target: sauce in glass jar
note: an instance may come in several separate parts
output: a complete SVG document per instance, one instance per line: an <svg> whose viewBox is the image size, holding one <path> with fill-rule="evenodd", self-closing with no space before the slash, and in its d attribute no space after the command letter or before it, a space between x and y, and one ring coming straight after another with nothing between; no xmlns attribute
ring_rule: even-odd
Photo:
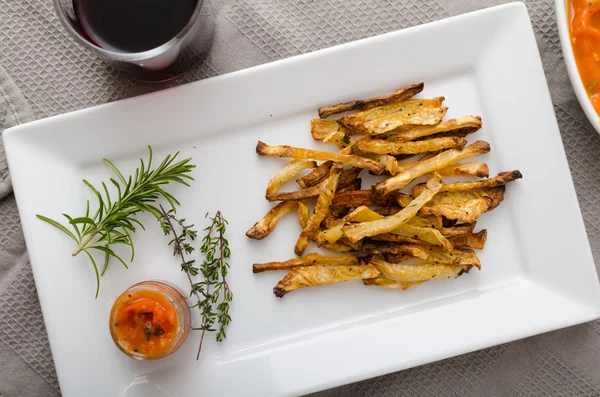
<svg viewBox="0 0 600 397"><path fill-rule="evenodd" d="M179 348L184 341L190 329L190 310L184 295L175 287L170 284L159 281L146 281L134 285L121 294L114 303L110 314L109 325L112 338L119 349L132 358L146 360L158 359L169 355Z"/></svg>

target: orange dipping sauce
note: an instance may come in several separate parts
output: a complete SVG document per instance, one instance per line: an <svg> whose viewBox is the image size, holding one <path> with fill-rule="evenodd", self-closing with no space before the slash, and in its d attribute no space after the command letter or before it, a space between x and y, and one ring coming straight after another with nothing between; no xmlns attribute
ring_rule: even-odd
<svg viewBox="0 0 600 397"><path fill-rule="evenodd" d="M577 67L584 86L585 86L593 106L597 113L600 114L600 71L600 0L567 0L567 12L572 46Z"/></svg>
<svg viewBox="0 0 600 397"><path fill-rule="evenodd" d="M110 320L110 329L113 339L119 348L126 354L134 358L143 359L156 359L164 357L170 354L180 346L187 335L190 325L190 317L189 308L182 294L175 288L168 284L156 281L149 281L134 285L124 292L115 302L111 311Z"/></svg>

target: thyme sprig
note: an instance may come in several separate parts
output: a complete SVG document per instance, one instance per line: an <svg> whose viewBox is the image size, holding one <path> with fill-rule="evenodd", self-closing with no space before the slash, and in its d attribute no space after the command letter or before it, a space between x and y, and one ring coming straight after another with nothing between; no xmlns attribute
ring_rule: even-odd
<svg viewBox="0 0 600 397"><path fill-rule="evenodd" d="M194 180L190 174L195 165L190 163L191 158L175 162L179 152L174 155L168 155L157 168L152 169L152 148L148 145L149 157L147 164L140 158L140 167L135 170L135 174L126 178L110 160L104 159L105 164L112 170L117 178L110 178L110 183L116 187L118 193L112 197L105 182L101 183L102 187L98 189L84 178L83 183L91 190L96 197L98 207L94 215L90 215L90 203L88 199L85 216L76 217L63 214L73 231L55 220L38 214L37 217L57 228L74 240L77 246L72 255L75 256L82 252L86 254L92 263L96 278L96 299L98 295L100 286L100 276L106 272L111 257L115 258L127 268L127 264L112 248L115 244L129 245L131 252L130 263L134 258L135 252L131 236L136 230L137 225L143 229L144 225L133 216L141 212L151 212L159 221L162 217L160 209L154 204L161 198L165 198L173 211L179 203L176 198L164 190L164 186L172 182L178 183L189 186L188 181ZM92 250L101 251L104 255L104 263L100 272L92 254Z"/></svg>
<svg viewBox="0 0 600 397"><path fill-rule="evenodd" d="M169 243L173 248L175 256L179 255L181 262L181 270L186 273L191 287L190 296L197 302L191 306L200 310L201 314L201 325L192 329L202 331L196 358L198 361L201 351L204 338L206 332L216 332L216 342L222 342L226 337L226 328L231 320L229 309L233 296L226 279L229 268L228 260L231 254L228 243L225 237L227 222L220 211L210 218L211 224L205 229L206 233L202 240L200 251L204 254L205 258L200 268L194 266L195 260L187 260L185 256L192 253L194 249L190 241L195 241L197 234L192 225L186 225L185 219L178 219L172 210L166 211L161 205L162 219L161 223L166 236L169 232L173 237ZM193 282L193 277L202 274L202 280L198 282ZM213 328L218 324L218 329ZM175 225L180 229L177 231Z"/></svg>

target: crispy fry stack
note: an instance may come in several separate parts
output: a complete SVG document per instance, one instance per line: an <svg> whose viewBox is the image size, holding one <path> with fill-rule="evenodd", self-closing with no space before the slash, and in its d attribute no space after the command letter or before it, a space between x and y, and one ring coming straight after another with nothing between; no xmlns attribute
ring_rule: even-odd
<svg viewBox="0 0 600 397"><path fill-rule="evenodd" d="M289 212L296 211L302 231L293 249L298 257L283 261L253 265L253 272L287 269L288 273L273 290L278 298L296 289L359 279L366 285L404 290L434 279L454 278L470 271L472 267L482 268L474 249L484 249L488 231L474 232L476 221L484 213L495 209L504 198L506 184L522 177L519 171L503 172L490 179L487 164L476 162L459 162L490 151L490 144L481 140L468 145L465 138L482 127L481 118L472 116L442 121L448 108L441 106L445 98L413 99L423 89L424 83L397 90L392 94L319 108L319 118L311 121L311 135L316 140L337 145L340 149L337 153L284 146L271 146L259 141L256 148L258 154L293 159L267 184L266 199L279 202L245 234L252 239L263 239L273 231L279 219ZM362 170L385 177L368 190L361 190L362 179L358 177ZM303 254L312 241L322 248L345 255ZM487 179L444 184L441 176L462 176ZM301 189L291 192L279 192L280 188L294 178ZM409 194L401 191L423 176L429 179L427 183L414 184ZM336 113L355 111L336 120L325 120ZM315 206L311 215L309 207L311 201Z"/></svg>

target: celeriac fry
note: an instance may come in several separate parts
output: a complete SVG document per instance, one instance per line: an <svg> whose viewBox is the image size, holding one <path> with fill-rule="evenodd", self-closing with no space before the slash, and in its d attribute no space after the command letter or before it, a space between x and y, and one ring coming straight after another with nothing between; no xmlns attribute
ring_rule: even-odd
<svg viewBox="0 0 600 397"><path fill-rule="evenodd" d="M343 229L345 235L351 242L356 242L362 238L393 231L416 215L423 205L432 199L435 194L440 190L443 185L443 180L439 175L435 175L427 184L427 189L408 204L409 205L396 214L383 219L346 226Z"/></svg>
<svg viewBox="0 0 600 397"><path fill-rule="evenodd" d="M454 248L451 242L443 236L438 230L425 226L421 226L424 222L422 217L415 216L406 223L391 231L392 236L386 236L391 233L385 233L374 237L385 235L382 239L389 241L417 243L421 240L434 245L441 246L450 251ZM380 220L385 218L364 206L362 206L346 216L345 220L349 222L366 222ZM436 224L439 224L441 221L437 219Z"/></svg>
<svg viewBox="0 0 600 397"><path fill-rule="evenodd" d="M318 197L313 214L309 217L306 228L304 228L297 241L294 250L297 255L301 256L318 230L321 223L325 217L338 185L339 179L343 169L342 164L336 163L332 166L326 186Z"/></svg>
<svg viewBox="0 0 600 397"><path fill-rule="evenodd" d="M404 282L426 281L436 279L455 278L470 270L472 266L463 266L439 264L435 263L411 264L399 264L389 263L379 256L374 256L368 259L368 263L373 265L381 274L381 276L394 280Z"/></svg>
<svg viewBox="0 0 600 397"><path fill-rule="evenodd" d="M496 208L504 199L505 185L501 185L496 187L471 191L457 191L441 192L437 194L435 198L427 204L427 207L438 205L449 205L459 207L465 206L468 201L484 197L490 198L493 201L486 211L490 211ZM413 189L413 194L420 194L424 187L423 185L416 185ZM447 218L451 220L456 218Z"/></svg>
<svg viewBox="0 0 600 397"><path fill-rule="evenodd" d="M413 154L418 154L447 149L463 149L467 142L465 138L451 137L437 138L420 141L396 142L391 142L379 139L360 140L353 146L353 150L357 152L373 154L386 154L390 155Z"/></svg>
<svg viewBox="0 0 600 397"><path fill-rule="evenodd" d="M395 214L401 210L403 208L398 205L391 205L393 206L389 206L377 208L374 211L378 214L384 217L389 216Z"/></svg>
<svg viewBox="0 0 600 397"><path fill-rule="evenodd" d="M348 111L361 110L366 110L388 104L392 102L400 102L408 99L419 93L423 90L424 84L423 82L396 90L395 92L389 95L385 95L364 99L350 101L341 103L334 105L321 107L318 111L320 119L324 119L332 115Z"/></svg>
<svg viewBox="0 0 600 397"><path fill-rule="evenodd" d="M522 178L521 172L517 170L514 171L502 172L496 176L485 180L469 182L461 182L444 185L441 192L452 192L485 189L497 187L505 185L510 182ZM413 194L423 188L423 184L418 184L413 187Z"/></svg>
<svg viewBox="0 0 600 397"><path fill-rule="evenodd" d="M370 265L347 266L331 265L314 265L312 266L292 268L286 276L280 280L273 290L274 294L278 297L282 297L289 292L302 288L332 284L351 280L377 277L380 273L374 266Z"/></svg>
<svg viewBox="0 0 600 397"><path fill-rule="evenodd" d="M452 134L454 136L463 137L480 129L482 125L481 117L467 116L457 119L452 119L445 121L433 126L417 126L391 135L386 139L392 142L398 142L411 141L418 138L424 137L428 137L442 133Z"/></svg>
<svg viewBox="0 0 600 397"><path fill-rule="evenodd" d="M426 246L418 244L375 243L371 242L366 249L363 243L363 248L366 252L368 247L372 253L387 254L397 254L401 253L430 262L451 265L472 265L480 269L481 263L473 250L467 249L455 249L451 252L439 247Z"/></svg>
<svg viewBox="0 0 600 397"><path fill-rule="evenodd" d="M336 194L341 193L360 190L362 185L362 178L358 178L353 181L339 186L337 192L336 190Z"/></svg>
<svg viewBox="0 0 600 397"><path fill-rule="evenodd" d="M335 225L331 227L324 231L323 232L323 236L326 241L331 244L335 243L336 242L341 238L343 237L342 227L344 226L344 221L340 219L338 220L337 220Z"/></svg>
<svg viewBox="0 0 600 397"><path fill-rule="evenodd" d="M423 242L418 239L402 235L391 233L383 233L378 235L370 237L370 239L380 241L394 242L405 243L411 243L418 244Z"/></svg>
<svg viewBox="0 0 600 397"><path fill-rule="evenodd" d="M303 202L301 201L297 201L297 214L299 223L302 229L305 229L310 215L310 211L308 206Z"/></svg>
<svg viewBox="0 0 600 397"><path fill-rule="evenodd" d="M493 200L488 197L477 197L479 198L469 199L462 202L458 205L450 204L428 205L421 208L421 214L426 215L435 215L442 216L448 219L456 220L460 222L470 223L475 221L484 213L488 211L493 204Z"/></svg>
<svg viewBox="0 0 600 397"><path fill-rule="evenodd" d="M420 125L434 125L439 123L445 115L448 109L447 107L431 108L423 106L419 108L407 109L382 116L376 119L364 122L354 127L359 133L376 136L386 134L395 130L399 130L410 127Z"/></svg>
<svg viewBox="0 0 600 397"><path fill-rule="evenodd" d="M308 168L312 168L316 167L316 162L307 160L292 160L273 177L269 182L266 191L266 196L267 198L277 193L281 186L295 177L303 170Z"/></svg>
<svg viewBox="0 0 600 397"><path fill-rule="evenodd" d="M334 244L327 243L323 243L320 247L328 250L333 252L342 253L354 252L358 251L355 248L347 246L347 245L339 243L332 243Z"/></svg>
<svg viewBox="0 0 600 397"><path fill-rule="evenodd" d="M459 163L451 165L442 169L438 171L442 176L473 176L481 178L485 178L489 177L489 170L488 165L484 163L470 162L465 163Z"/></svg>
<svg viewBox="0 0 600 397"><path fill-rule="evenodd" d="M386 170L384 166L375 161L352 155L343 155L338 153L326 152L287 146L271 146L259 141L256 147L256 151L259 155L263 155L301 159L311 159L321 161L326 161L331 160L339 162L343 164L355 167L367 169L376 173L380 173Z"/></svg>
<svg viewBox="0 0 600 397"><path fill-rule="evenodd" d="M280 192L266 196L267 201L295 201L302 200L310 198L318 197L321 192L326 184L326 181L322 181L319 185L308 188L290 192Z"/></svg>
<svg viewBox="0 0 600 397"><path fill-rule="evenodd" d="M365 133L361 126L367 122L376 120L392 114L398 114L406 119L415 116L419 119L424 112L424 109L436 111L440 111L444 97L429 99L413 99L400 102L395 102L382 106L377 107L345 116L339 119L338 122L351 130L360 131L360 133ZM414 124L410 124L405 127L409 128Z"/></svg>
<svg viewBox="0 0 600 397"><path fill-rule="evenodd" d="M490 146L487 142L481 141L477 141L461 150L451 149L443 152L429 159L419 162L415 165L401 171L396 175L374 185L373 189L376 194L383 196L393 191L401 189L405 187L418 177L444 168L455 162L481 154L486 153L490 151Z"/></svg>
<svg viewBox="0 0 600 397"><path fill-rule="evenodd" d="M476 224L476 222L472 222L474 223L469 223L456 225L452 227L445 227L440 230L442 234L446 237L450 237L469 234L472 234Z"/></svg>
<svg viewBox="0 0 600 397"><path fill-rule="evenodd" d="M389 254L384 253L382 255L387 262L392 263L402 263L410 260L414 262L415 258L407 254L402 253L394 254Z"/></svg>
<svg viewBox="0 0 600 397"><path fill-rule="evenodd" d="M332 160L324 162L315 168L309 173L303 176L296 179L296 181L301 188L307 188L315 186L322 182L329 174L333 162Z"/></svg>
<svg viewBox="0 0 600 397"><path fill-rule="evenodd" d="M381 197L375 196L371 190L357 190L355 191L347 192L336 195L333 200L331 206L332 209L348 208L356 208L360 206L371 206L375 205L380 206L390 206L397 203L405 207L413 198L403 193L396 193Z"/></svg>
<svg viewBox="0 0 600 397"><path fill-rule="evenodd" d="M398 163L395 157L385 154L358 153L357 155L373 160L379 163L384 166L386 171L391 175L395 175L397 172L397 165Z"/></svg>
<svg viewBox="0 0 600 397"><path fill-rule="evenodd" d="M260 240L268 236L274 229L279 219L286 214L296 209L297 207L295 202L282 202L273 207L266 215L249 230L246 232L246 236L253 239Z"/></svg>
<svg viewBox="0 0 600 397"><path fill-rule="evenodd" d="M487 230L483 228L480 232L472 234L466 234L450 237L449 239L455 247L463 249L468 248L481 250L484 248L487 238Z"/></svg>
<svg viewBox="0 0 600 397"><path fill-rule="evenodd" d="M323 255L316 253L311 253L303 257L293 258L283 262L272 262L257 264L253 264L253 273L258 273L266 271L290 269L296 267L318 265L343 265L347 266L352 265L360 265L360 261L358 257L354 255L345 255L339 256Z"/></svg>
<svg viewBox="0 0 600 397"><path fill-rule="evenodd" d="M322 141L329 136L333 134L350 135L353 133L335 120L331 120L311 119L311 134L313 138L318 141Z"/></svg>
<svg viewBox="0 0 600 397"><path fill-rule="evenodd" d="M363 284L369 286L377 286L385 288L389 288L402 290L406 290L413 287L428 281L428 280L419 281L413 282L402 282L393 280L383 277L375 277L377 278L363 279Z"/></svg>

